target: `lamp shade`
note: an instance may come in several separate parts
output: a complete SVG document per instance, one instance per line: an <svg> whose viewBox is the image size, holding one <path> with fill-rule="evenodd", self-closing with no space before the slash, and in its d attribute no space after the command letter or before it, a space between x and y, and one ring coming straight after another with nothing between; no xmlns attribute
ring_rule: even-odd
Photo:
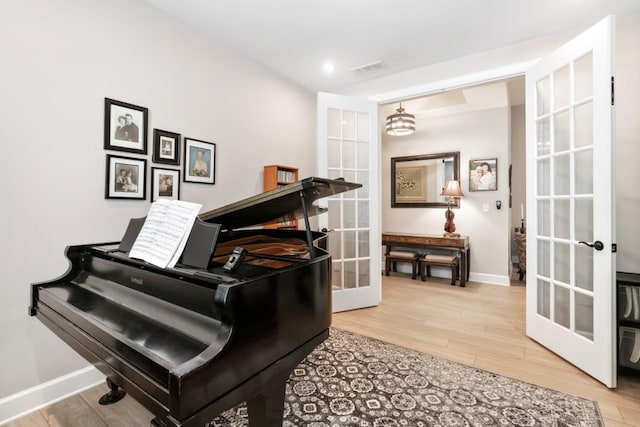
<svg viewBox="0 0 640 427"><path fill-rule="evenodd" d="M456 180L452 180L448 181L441 194L441 196L456 197L464 197L464 195L461 189L459 182Z"/></svg>
<svg viewBox="0 0 640 427"><path fill-rule="evenodd" d="M386 130L387 134L396 136L411 135L415 130L415 116L406 112L401 103L396 113L391 115L386 118Z"/></svg>

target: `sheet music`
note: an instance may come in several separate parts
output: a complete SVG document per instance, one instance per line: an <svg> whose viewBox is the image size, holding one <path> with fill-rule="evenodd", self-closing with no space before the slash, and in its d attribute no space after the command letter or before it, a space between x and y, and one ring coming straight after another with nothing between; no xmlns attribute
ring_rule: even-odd
<svg viewBox="0 0 640 427"><path fill-rule="evenodd" d="M144 224L129 253L129 257L141 259L162 268L175 266L183 251L197 215L203 205L200 204L176 200L160 199L152 204Z"/></svg>

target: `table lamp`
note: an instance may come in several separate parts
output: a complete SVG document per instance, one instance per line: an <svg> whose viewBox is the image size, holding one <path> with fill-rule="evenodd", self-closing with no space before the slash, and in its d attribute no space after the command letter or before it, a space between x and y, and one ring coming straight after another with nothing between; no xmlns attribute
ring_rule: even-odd
<svg viewBox="0 0 640 427"><path fill-rule="evenodd" d="M454 213L451 209L452 204L456 197L465 197L461 189L459 182L456 180L449 180L440 195L448 197L448 206L447 210L445 214L446 221L444 226L445 234L444 232L445 237L461 236L459 233L455 233L456 228L453 221Z"/></svg>

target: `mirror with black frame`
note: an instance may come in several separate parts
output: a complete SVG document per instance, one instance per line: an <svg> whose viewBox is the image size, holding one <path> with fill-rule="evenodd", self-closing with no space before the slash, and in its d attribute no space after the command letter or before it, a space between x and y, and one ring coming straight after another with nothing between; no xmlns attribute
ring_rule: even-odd
<svg viewBox="0 0 640 427"><path fill-rule="evenodd" d="M418 155L391 158L391 197L392 207L414 207L431 208L448 207L448 197L440 195L447 182L451 180L460 180L459 173L459 152L441 153ZM459 198L453 198L452 207L459 207Z"/></svg>

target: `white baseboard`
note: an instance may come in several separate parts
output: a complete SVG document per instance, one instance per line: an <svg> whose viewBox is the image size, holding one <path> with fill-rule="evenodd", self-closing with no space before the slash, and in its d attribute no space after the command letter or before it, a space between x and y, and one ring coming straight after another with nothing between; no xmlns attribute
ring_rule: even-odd
<svg viewBox="0 0 640 427"><path fill-rule="evenodd" d="M507 276L488 274L471 272L469 277L470 281L485 283L490 284L506 286L510 286L510 278Z"/></svg>
<svg viewBox="0 0 640 427"><path fill-rule="evenodd" d="M106 376L92 366L79 370L44 383L0 399L0 425L21 417L29 413L49 405L104 382Z"/></svg>

